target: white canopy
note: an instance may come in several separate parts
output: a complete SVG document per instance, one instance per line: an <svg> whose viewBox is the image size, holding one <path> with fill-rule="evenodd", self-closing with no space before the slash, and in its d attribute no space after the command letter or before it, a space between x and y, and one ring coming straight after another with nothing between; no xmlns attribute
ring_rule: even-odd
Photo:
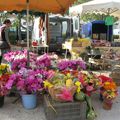
<svg viewBox="0 0 120 120"><path fill-rule="evenodd" d="M71 7L69 10L70 14L79 14L90 13L94 12L99 13L97 12L101 13L110 14L114 15L118 17L120 17L120 0L94 0L89 2L88 2L75 6Z"/></svg>

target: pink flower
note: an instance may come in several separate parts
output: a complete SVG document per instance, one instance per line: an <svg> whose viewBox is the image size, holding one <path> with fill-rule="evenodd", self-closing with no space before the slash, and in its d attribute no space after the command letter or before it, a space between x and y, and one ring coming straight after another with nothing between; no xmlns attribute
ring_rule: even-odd
<svg viewBox="0 0 120 120"><path fill-rule="evenodd" d="M51 79L54 77L55 73L53 70L49 70L51 71L48 71L48 77L46 78Z"/></svg>
<svg viewBox="0 0 120 120"><path fill-rule="evenodd" d="M17 85L17 88L18 90L22 90L24 87L24 82L25 84L24 80L19 80L21 81L18 81L16 85Z"/></svg>
<svg viewBox="0 0 120 120"><path fill-rule="evenodd" d="M61 100L68 101L73 101L73 96L71 94L70 90L66 89L68 88L63 88L62 93L57 95Z"/></svg>
<svg viewBox="0 0 120 120"><path fill-rule="evenodd" d="M73 69L71 70L82 69L86 69L86 65L84 61L80 60L62 60L58 62L58 67L60 70Z"/></svg>
<svg viewBox="0 0 120 120"><path fill-rule="evenodd" d="M5 86L8 90L12 89L12 88L14 81L15 80L9 80L7 84Z"/></svg>
<svg viewBox="0 0 120 120"><path fill-rule="evenodd" d="M94 90L93 86L91 86L87 85L86 90L89 91L93 91Z"/></svg>
<svg viewBox="0 0 120 120"><path fill-rule="evenodd" d="M21 68L20 70L13 75L11 76L11 80L13 77L14 81L15 84L14 84L19 92L22 93L27 93L29 94L34 93L38 91L41 91L43 88L43 84L42 86L43 82L43 79L44 81L47 75L45 77L43 73L45 73L44 70L34 70L25 68Z"/></svg>

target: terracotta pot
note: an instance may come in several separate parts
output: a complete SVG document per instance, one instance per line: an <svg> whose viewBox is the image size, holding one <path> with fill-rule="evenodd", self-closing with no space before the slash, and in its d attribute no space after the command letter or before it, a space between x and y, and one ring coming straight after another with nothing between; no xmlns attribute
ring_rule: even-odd
<svg viewBox="0 0 120 120"><path fill-rule="evenodd" d="M103 102L103 108L106 110L111 110L113 102L112 99L104 99Z"/></svg>

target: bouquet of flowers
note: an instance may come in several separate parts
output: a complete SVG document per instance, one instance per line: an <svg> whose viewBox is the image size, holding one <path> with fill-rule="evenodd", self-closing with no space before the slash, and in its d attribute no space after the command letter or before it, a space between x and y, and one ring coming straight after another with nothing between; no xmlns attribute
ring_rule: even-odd
<svg viewBox="0 0 120 120"><path fill-rule="evenodd" d="M102 85L100 89L101 95L104 97L102 98L109 99L113 99L118 95L117 88L116 84L115 83L112 79L112 78L102 75L100 75L99 78L101 79L102 83Z"/></svg>
<svg viewBox="0 0 120 120"><path fill-rule="evenodd" d="M45 54L37 58L36 64L37 68L41 69L50 67L51 65L51 59L49 55Z"/></svg>
<svg viewBox="0 0 120 120"><path fill-rule="evenodd" d="M107 99L111 99L111 100L116 98L117 94L118 96L117 88L116 84L112 81L110 82L106 82L103 84L103 88L101 92L104 98Z"/></svg>
<svg viewBox="0 0 120 120"><path fill-rule="evenodd" d="M26 54L27 56L27 51L25 50L23 51L14 51L8 52L5 54L3 55L5 56L3 56L6 61L11 63L12 62L16 59L18 59L22 58L20 59L25 58Z"/></svg>
<svg viewBox="0 0 120 120"><path fill-rule="evenodd" d="M73 96L77 90L77 87L75 83L76 83L76 78L71 74L70 73L64 74L60 72L56 72L52 71L50 75L46 81L44 81L44 85L46 89L47 88L49 92L49 93L54 100L63 102L68 101L73 101Z"/></svg>
<svg viewBox="0 0 120 120"><path fill-rule="evenodd" d="M90 96L93 91L95 91L101 87L102 83L102 82L97 75L91 72L83 73L85 72L80 72L78 77L80 82L81 82L81 83L86 94L88 94Z"/></svg>
<svg viewBox="0 0 120 120"><path fill-rule="evenodd" d="M17 59L12 62L11 70L12 69L14 71L18 71L22 68L27 68L27 59L25 58L21 58L23 59Z"/></svg>
<svg viewBox="0 0 120 120"><path fill-rule="evenodd" d="M103 102L103 108L106 110L110 110L112 107L113 101L117 96L118 94L117 87L114 81L109 77L102 75L99 76L99 77L102 81L102 85L100 89L100 95L101 99Z"/></svg>
<svg viewBox="0 0 120 120"><path fill-rule="evenodd" d="M19 50L15 51L7 52L8 53L4 54L4 56L3 56L6 61L10 63L17 59L20 59L27 58L27 50ZM36 60L37 56L37 55L31 52L29 53L30 57L31 60Z"/></svg>
<svg viewBox="0 0 120 120"><path fill-rule="evenodd" d="M26 67L27 67L27 62L28 62L27 58L27 54L28 54L27 50L20 50L22 51L19 50L17 51L12 51L5 54L4 55L4 59L11 64L11 69L14 71L18 71L21 69L19 68ZM29 56L30 60L29 58L29 63L31 66L31 67L35 66L37 58L37 55L31 52L29 52Z"/></svg>
<svg viewBox="0 0 120 120"><path fill-rule="evenodd" d="M73 70L84 69L86 69L86 65L84 61L80 59L76 60L62 60L58 62L58 69L62 71L63 70L71 70L69 69Z"/></svg>
<svg viewBox="0 0 120 120"><path fill-rule="evenodd" d="M0 67L0 96L5 96L7 93L8 95L8 93L10 89L7 88L7 84L10 82L9 78L11 74L9 70L9 66L6 64L1 64ZM12 87L12 84L11 85Z"/></svg>
<svg viewBox="0 0 120 120"><path fill-rule="evenodd" d="M23 68L22 68L18 71L20 72L14 73L16 74L11 75L10 80L13 81L14 84L18 91L23 94L30 94L38 92L36 91L41 91L43 90L43 86L42 83L43 85L43 80L47 78L47 72L42 70L35 70ZM9 85L10 85L9 83L7 87L10 88Z"/></svg>

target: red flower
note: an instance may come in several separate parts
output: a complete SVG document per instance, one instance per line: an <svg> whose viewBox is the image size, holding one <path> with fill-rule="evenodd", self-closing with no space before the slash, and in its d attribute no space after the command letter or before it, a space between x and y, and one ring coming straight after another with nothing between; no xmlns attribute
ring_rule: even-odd
<svg viewBox="0 0 120 120"><path fill-rule="evenodd" d="M112 78L102 75L98 76L98 78L102 80L102 83L108 82L112 82L113 81Z"/></svg>

